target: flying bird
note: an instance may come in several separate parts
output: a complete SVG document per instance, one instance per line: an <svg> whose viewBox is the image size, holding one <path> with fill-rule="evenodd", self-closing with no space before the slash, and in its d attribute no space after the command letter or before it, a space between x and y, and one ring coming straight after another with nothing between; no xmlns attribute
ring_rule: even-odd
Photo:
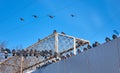
<svg viewBox="0 0 120 73"><path fill-rule="evenodd" d="M20 18L20 21L24 21L24 18Z"/></svg>
<svg viewBox="0 0 120 73"><path fill-rule="evenodd" d="M75 15L73 14L69 15L72 17L75 17Z"/></svg>
<svg viewBox="0 0 120 73"><path fill-rule="evenodd" d="M49 15L48 14L49 18L53 19L55 16Z"/></svg>
<svg viewBox="0 0 120 73"><path fill-rule="evenodd" d="M38 18L38 16L36 15L31 15L35 18Z"/></svg>

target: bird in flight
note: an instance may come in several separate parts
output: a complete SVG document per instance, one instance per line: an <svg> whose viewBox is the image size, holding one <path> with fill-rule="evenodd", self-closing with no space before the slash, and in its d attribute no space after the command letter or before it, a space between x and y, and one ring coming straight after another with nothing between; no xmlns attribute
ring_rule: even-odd
<svg viewBox="0 0 120 73"><path fill-rule="evenodd" d="M38 18L38 16L36 15L31 15L35 18Z"/></svg>
<svg viewBox="0 0 120 73"><path fill-rule="evenodd" d="M72 17L75 17L75 15L73 14L69 15Z"/></svg>
<svg viewBox="0 0 120 73"><path fill-rule="evenodd" d="M47 16L52 19L56 16L49 15Z"/></svg>
<svg viewBox="0 0 120 73"><path fill-rule="evenodd" d="M20 18L20 21L24 21L24 18Z"/></svg>

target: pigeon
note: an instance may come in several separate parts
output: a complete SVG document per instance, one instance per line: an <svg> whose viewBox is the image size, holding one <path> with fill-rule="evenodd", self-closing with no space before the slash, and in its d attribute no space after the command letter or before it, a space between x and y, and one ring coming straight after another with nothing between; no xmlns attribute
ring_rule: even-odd
<svg viewBox="0 0 120 73"><path fill-rule="evenodd" d="M72 17L75 17L75 15L73 14L69 15Z"/></svg>
<svg viewBox="0 0 120 73"><path fill-rule="evenodd" d="M36 15L31 15L35 18L38 18L38 16Z"/></svg>
<svg viewBox="0 0 120 73"><path fill-rule="evenodd" d="M20 21L24 21L24 18L20 18Z"/></svg>
<svg viewBox="0 0 120 73"><path fill-rule="evenodd" d="M48 14L49 18L53 19L55 16L49 15Z"/></svg>

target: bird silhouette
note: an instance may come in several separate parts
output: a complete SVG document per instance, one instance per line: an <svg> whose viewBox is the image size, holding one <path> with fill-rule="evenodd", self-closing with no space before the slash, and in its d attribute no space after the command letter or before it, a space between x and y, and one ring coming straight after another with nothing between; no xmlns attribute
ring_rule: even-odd
<svg viewBox="0 0 120 73"><path fill-rule="evenodd" d="M56 16L49 15L47 16L52 19Z"/></svg>
<svg viewBox="0 0 120 73"><path fill-rule="evenodd" d="M65 33L63 32L60 33L65 35Z"/></svg>
<svg viewBox="0 0 120 73"><path fill-rule="evenodd" d="M24 21L24 18L20 18L20 21Z"/></svg>
<svg viewBox="0 0 120 73"><path fill-rule="evenodd" d="M75 15L73 14L69 15L72 17L75 17Z"/></svg>
<svg viewBox="0 0 120 73"><path fill-rule="evenodd" d="M31 15L35 18L38 18L38 16L36 15Z"/></svg>

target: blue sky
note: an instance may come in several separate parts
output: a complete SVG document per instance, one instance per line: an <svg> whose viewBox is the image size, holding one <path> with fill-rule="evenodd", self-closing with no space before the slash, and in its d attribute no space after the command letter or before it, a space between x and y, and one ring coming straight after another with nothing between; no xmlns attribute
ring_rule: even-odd
<svg viewBox="0 0 120 73"><path fill-rule="evenodd" d="M41 39L47 36L52 33L52 32L55 28L58 32L60 32L64 31L66 34L81 38L85 39L90 41L91 43L95 41L100 41L98 42L103 43L106 36L108 36L111 38L112 33L113 35L113 30L118 30L116 31L120 32L120 7L120 0L0 0L0 28L1 26L0 33L0 42L5 41L7 41L8 42L6 47L10 48L14 48L17 46L21 46L24 48L25 48L34 43L39 39L37 38L41 38ZM54 15L55 17L54 19L50 19L47 15ZM40 17L36 19L35 19L31 16L33 15L36 15ZM22 17L26 20L22 22L18 19ZM70 14L75 14L75 17L71 18Z"/></svg>

